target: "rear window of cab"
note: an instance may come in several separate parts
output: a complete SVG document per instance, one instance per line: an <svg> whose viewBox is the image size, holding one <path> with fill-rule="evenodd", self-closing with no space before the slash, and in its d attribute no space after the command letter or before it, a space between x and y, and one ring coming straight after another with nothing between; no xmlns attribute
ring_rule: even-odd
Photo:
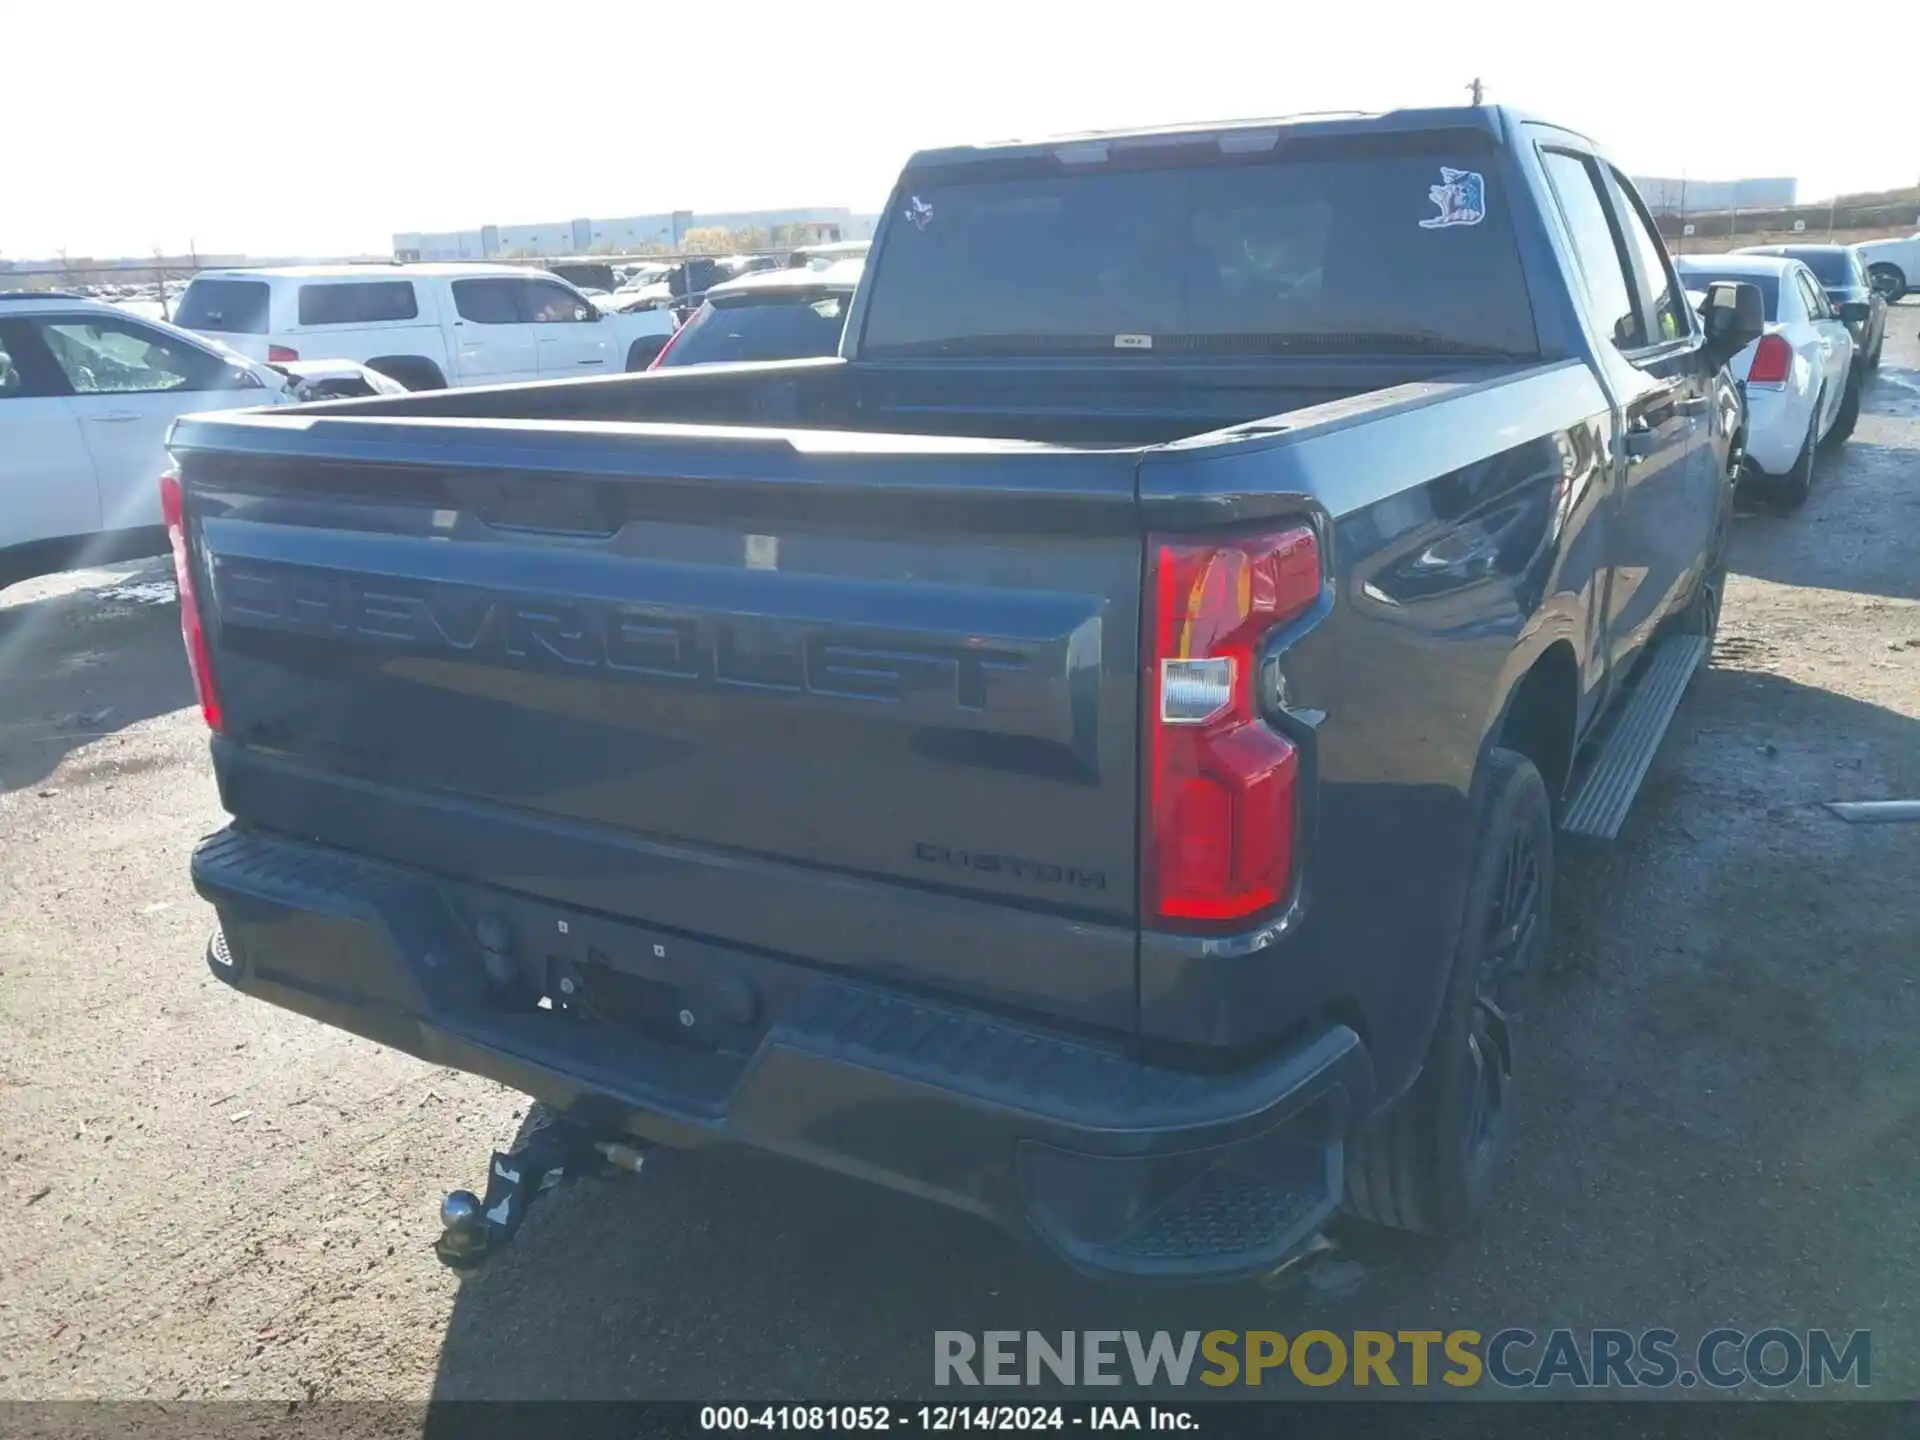
<svg viewBox="0 0 1920 1440"><path fill-rule="evenodd" d="M268 332L270 289L266 282L255 280L196 278L190 282L177 305L173 320L175 324L190 330L240 334L264 334Z"/></svg>
<svg viewBox="0 0 1920 1440"><path fill-rule="evenodd" d="M301 285L298 296L298 323L304 326L351 325L416 319L419 311L412 281L395 281L312 283Z"/></svg>
<svg viewBox="0 0 1920 1440"><path fill-rule="evenodd" d="M1779 277L1775 275L1692 268L1680 263L1676 268L1683 288L1689 292L1704 296L1711 284L1720 281L1753 284L1760 292L1763 300L1764 318L1768 323L1777 322L1779 315Z"/></svg>

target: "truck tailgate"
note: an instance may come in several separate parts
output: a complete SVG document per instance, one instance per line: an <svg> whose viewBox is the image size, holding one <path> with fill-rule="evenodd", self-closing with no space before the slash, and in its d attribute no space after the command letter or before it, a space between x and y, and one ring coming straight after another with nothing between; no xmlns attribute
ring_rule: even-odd
<svg viewBox="0 0 1920 1440"><path fill-rule="evenodd" d="M1132 451L1079 451L1015 442L665 426L342 417L316 414L197 417L175 431L225 726L216 751L226 803L241 822L688 934L1114 1027L1133 1026L1140 556Z"/></svg>

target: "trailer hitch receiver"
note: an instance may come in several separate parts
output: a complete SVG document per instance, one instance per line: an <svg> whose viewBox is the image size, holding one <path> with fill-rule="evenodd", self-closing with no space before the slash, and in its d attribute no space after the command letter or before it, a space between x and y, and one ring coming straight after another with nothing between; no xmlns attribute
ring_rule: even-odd
<svg viewBox="0 0 1920 1440"><path fill-rule="evenodd" d="M451 1191L439 1207L443 1230L433 1247L439 1261L464 1277L476 1273L515 1237L533 1203L560 1181L588 1175L640 1171L645 1155L644 1148L629 1141L605 1138L581 1126L560 1120L535 1131L512 1151L492 1154L484 1200L465 1190Z"/></svg>

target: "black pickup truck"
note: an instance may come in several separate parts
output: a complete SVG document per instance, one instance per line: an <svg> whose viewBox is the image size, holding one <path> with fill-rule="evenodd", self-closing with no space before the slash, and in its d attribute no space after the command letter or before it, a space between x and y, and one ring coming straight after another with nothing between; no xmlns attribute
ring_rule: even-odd
<svg viewBox="0 0 1920 1440"><path fill-rule="evenodd" d="M1694 314L1633 188L1584 138L1495 107L1226 125L920 153L892 196L837 357L365 400L181 420L164 489L187 635L229 826L198 847L192 877L219 914L210 967L237 990L535 1095L557 1121L493 1164L487 1197L450 1196L441 1254L464 1266L509 1238L545 1175L662 1146L746 1143L994 1218L1087 1272L1190 1279L1252 1274L1295 1255L1337 1207L1423 1233L1458 1231L1482 1205L1526 1075L1527 987L1546 933L1556 834L1613 835L1714 628L1744 406L1722 363L1759 332L1757 291L1721 284Z"/></svg>

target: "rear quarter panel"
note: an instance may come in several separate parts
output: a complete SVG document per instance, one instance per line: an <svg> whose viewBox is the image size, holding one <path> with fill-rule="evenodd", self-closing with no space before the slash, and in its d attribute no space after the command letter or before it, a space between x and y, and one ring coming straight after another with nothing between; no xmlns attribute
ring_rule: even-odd
<svg viewBox="0 0 1920 1440"><path fill-rule="evenodd" d="M1298 924L1249 953L1245 945L1147 934L1142 943L1141 1012L1147 1035L1176 1043L1230 1045L1273 1016L1333 1013L1366 1036L1386 1095L1412 1080L1436 1011L1467 873L1477 771L1517 683L1550 646L1565 645L1583 675L1603 617L1611 407L1585 364L1568 360L1495 378L1407 386L1288 416L1280 433L1221 447L1203 440L1153 453L1142 466L1142 497L1151 531L1314 513L1323 533L1331 578L1331 607L1277 659L1290 711L1304 722L1304 752L1314 783Z"/></svg>

